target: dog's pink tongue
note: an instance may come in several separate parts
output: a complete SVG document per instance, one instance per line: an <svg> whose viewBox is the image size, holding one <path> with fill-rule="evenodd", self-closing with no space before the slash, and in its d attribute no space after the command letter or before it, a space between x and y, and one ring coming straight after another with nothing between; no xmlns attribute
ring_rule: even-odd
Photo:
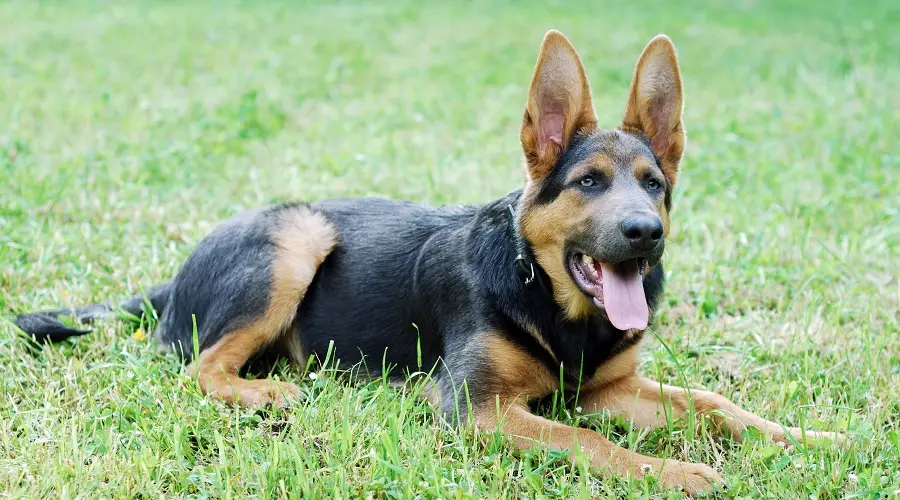
<svg viewBox="0 0 900 500"><path fill-rule="evenodd" d="M610 321L618 330L639 329L643 330L647 327L649 318L649 310L644 291L641 274L638 269L638 264L636 260L616 266L600 263L603 283L603 298L606 311Z"/></svg>

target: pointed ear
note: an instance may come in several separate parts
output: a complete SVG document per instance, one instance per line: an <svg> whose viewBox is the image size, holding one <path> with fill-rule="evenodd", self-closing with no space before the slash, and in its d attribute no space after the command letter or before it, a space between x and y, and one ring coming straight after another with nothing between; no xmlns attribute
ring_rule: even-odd
<svg viewBox="0 0 900 500"><path fill-rule="evenodd" d="M558 31L551 30L544 37L530 86L520 137L525 155L529 179L536 180L542 178L552 170L561 154L568 146L572 138L579 130L596 128L596 121L588 82L580 58L571 43Z"/></svg>
<svg viewBox="0 0 900 500"><path fill-rule="evenodd" d="M649 139L652 150L660 162L660 167L672 187L676 182L679 163L682 157L685 140L685 135L682 123L683 95L681 78L674 46L669 38L664 35L658 35L649 42L639 59L634 74L626 109L621 127L624 132L643 134Z"/></svg>

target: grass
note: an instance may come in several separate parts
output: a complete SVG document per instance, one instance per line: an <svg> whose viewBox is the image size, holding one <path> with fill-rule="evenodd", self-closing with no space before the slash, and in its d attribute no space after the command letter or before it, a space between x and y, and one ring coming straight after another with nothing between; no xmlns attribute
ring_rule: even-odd
<svg viewBox="0 0 900 500"><path fill-rule="evenodd" d="M539 40L549 27L562 29L582 52L602 125L613 128L621 114L633 65L645 41L660 31L672 36L680 52L686 95L687 154L677 190L666 300L652 328L673 354L652 334L646 341L642 369L647 375L717 391L773 421L830 430L847 429L852 448L782 449L753 434L741 444L688 431L682 423L644 434L604 415L583 415L570 405L544 410L644 453L712 464L729 480L725 497L828 498L900 496L900 154L897 149L900 132L900 9L896 2L780 2L765 0L718 3L550 2L424 3L401 0L381 3L0 2L0 183L0 315L121 298L172 276L197 242L218 222L247 208L285 200L376 194L431 203L483 203L522 184L518 128ZM291 411L261 412L231 408L206 400L180 373L181 367L122 322L109 321L90 336L31 354L7 320L0 324L0 497L279 497L287 492L308 497L557 497L680 496L645 480L594 477L549 451L515 453L503 438L444 427L427 404L380 382L353 383L333 374L280 367L278 376L300 383L306 397Z"/></svg>

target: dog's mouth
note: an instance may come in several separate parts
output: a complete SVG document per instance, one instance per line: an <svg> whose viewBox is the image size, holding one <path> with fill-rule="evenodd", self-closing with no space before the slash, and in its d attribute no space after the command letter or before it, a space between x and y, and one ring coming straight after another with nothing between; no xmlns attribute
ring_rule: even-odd
<svg viewBox="0 0 900 500"><path fill-rule="evenodd" d="M620 330L637 329L646 329L649 319L649 310L643 286L643 274L646 261L641 258L631 259L615 264L604 263L583 253L575 253L570 256L569 264L574 280L584 293L590 296L595 306L606 312L606 314L613 326Z"/></svg>

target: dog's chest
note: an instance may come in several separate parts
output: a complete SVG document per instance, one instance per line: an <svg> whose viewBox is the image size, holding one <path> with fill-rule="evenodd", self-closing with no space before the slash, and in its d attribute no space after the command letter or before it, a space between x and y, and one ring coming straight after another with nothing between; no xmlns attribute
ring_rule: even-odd
<svg viewBox="0 0 900 500"><path fill-rule="evenodd" d="M602 373L610 362L639 343L643 336L643 332L638 330L620 331L598 318L587 323L571 324L563 324L557 323L556 328L548 342L555 358L553 367L558 373L561 365L564 380L566 384L578 385L594 378Z"/></svg>

